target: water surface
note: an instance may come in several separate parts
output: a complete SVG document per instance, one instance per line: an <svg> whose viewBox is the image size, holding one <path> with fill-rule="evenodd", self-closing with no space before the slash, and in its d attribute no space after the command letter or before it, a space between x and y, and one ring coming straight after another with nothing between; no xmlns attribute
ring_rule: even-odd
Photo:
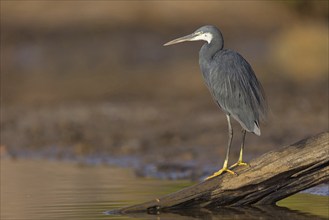
<svg viewBox="0 0 329 220"><path fill-rule="evenodd" d="M224 219L269 219L275 216L280 216L284 219L319 219L328 217L328 196L323 196L307 194L298 194L278 203L282 207L246 208L232 208L213 213L205 213L189 210L184 213L152 215L140 214L126 216L106 215L105 211L114 209L150 200L165 194L176 191L194 183L180 180L173 181L138 178L132 170L101 165L89 165L72 162L65 162L31 159L21 159L17 160L1 159L1 219L9 220L14 219L108 219Z"/></svg>

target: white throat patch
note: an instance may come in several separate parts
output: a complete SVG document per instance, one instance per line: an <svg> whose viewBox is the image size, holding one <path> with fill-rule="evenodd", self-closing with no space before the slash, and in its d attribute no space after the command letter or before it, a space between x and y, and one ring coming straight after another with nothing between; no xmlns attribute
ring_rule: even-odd
<svg viewBox="0 0 329 220"><path fill-rule="evenodd" d="M198 35L191 39L191 41L203 40L208 42L209 45L211 41L212 41L213 37L213 35L211 33L207 32L199 35Z"/></svg>

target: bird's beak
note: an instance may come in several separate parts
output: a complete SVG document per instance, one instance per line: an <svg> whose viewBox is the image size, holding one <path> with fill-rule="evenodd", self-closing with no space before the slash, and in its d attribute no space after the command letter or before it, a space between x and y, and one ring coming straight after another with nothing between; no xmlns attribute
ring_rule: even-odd
<svg viewBox="0 0 329 220"><path fill-rule="evenodd" d="M193 32L192 34L182 37L175 39L164 44L164 46L167 46L183 42L188 41L193 41L194 39L197 35L194 33Z"/></svg>

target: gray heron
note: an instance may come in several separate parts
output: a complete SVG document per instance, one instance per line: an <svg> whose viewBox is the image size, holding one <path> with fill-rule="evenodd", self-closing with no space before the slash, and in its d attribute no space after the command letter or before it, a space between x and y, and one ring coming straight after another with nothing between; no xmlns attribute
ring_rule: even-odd
<svg viewBox="0 0 329 220"><path fill-rule="evenodd" d="M228 143L223 168L211 175L207 179L215 177L225 172L236 174L231 168L241 165L249 165L243 161L243 154L246 131L251 132L259 136L261 134L260 129L260 120L265 119L267 114L267 105L263 89L254 72L250 64L238 53L229 49L224 49L224 42L223 37L219 29L211 25L207 25L198 29L190 35L178 38L163 45L166 46L188 41L205 41L199 52L199 63L204 80L215 102L218 106L226 115L228 126ZM233 137L233 131L231 123L231 117L238 121L242 128L242 140L239 157L238 161L228 168L228 162L230 149Z"/></svg>

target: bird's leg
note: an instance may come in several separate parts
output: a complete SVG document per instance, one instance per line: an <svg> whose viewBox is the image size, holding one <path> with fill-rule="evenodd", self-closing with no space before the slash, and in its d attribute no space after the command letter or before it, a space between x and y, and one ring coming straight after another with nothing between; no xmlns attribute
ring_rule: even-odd
<svg viewBox="0 0 329 220"><path fill-rule="evenodd" d="M229 167L232 168L238 166L245 165L249 166L249 164L245 163L242 158L243 158L244 143L245 143L246 130L244 129L242 129L242 140L240 152L239 158L237 162L231 166Z"/></svg>
<svg viewBox="0 0 329 220"><path fill-rule="evenodd" d="M227 115L228 127L229 138L228 143L226 154L225 160L223 166L224 167L210 176L206 178L206 180L220 175L224 172L227 172L231 174L237 175L236 173L228 168L228 161L230 149L233 137L233 131L232 126L230 121L230 117L231 116Z"/></svg>

